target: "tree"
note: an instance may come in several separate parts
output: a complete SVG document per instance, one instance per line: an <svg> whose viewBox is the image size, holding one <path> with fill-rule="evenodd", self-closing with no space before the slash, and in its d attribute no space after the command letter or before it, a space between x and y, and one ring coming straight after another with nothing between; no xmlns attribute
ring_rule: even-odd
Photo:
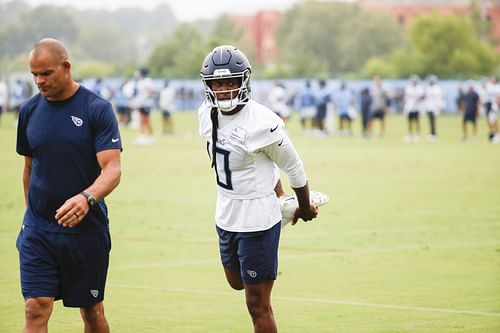
<svg viewBox="0 0 500 333"><path fill-rule="evenodd" d="M478 39L473 24L469 19L450 15L442 16L432 12L432 14L424 15L417 17L410 28L409 35L411 47L410 56L413 58L418 57L421 61L419 74L423 75L432 74L437 74L448 77L457 76L486 75L492 72L498 60L498 56L496 56L492 47L485 42Z"/></svg>
<svg viewBox="0 0 500 333"><path fill-rule="evenodd" d="M0 30L0 58L10 58L22 53L27 53L34 43L40 39L46 37L51 37L59 39L63 41L72 41L76 39L78 34L78 30L67 10L57 7L42 5L22 13L17 21Z"/></svg>
<svg viewBox="0 0 500 333"><path fill-rule="evenodd" d="M401 44L402 39L401 34L396 22L391 17L367 13L357 5L335 2L308 1L295 6L290 10L286 12L277 30L277 40L280 50L281 61L288 65L296 76L324 76L328 77L335 74L359 71L361 67L370 57L384 55L389 53Z"/></svg>
<svg viewBox="0 0 500 333"><path fill-rule="evenodd" d="M205 46L206 44L202 38L200 33L195 26L186 23L179 26L174 32L171 37L167 39L164 43L160 43L153 51L148 61L148 65L151 69L152 75L157 75L176 78L195 78L199 76L201 61L207 53Z"/></svg>

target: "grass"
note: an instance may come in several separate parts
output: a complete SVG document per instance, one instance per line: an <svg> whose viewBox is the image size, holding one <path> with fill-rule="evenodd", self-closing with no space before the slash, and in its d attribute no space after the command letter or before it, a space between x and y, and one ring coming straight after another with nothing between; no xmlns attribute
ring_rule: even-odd
<svg viewBox="0 0 500 333"><path fill-rule="evenodd" d="M273 307L280 332L294 333L361 332L379 333L406 332L474 332L491 333L500 331L500 146L486 143L486 120L480 119L479 136L476 142L461 142L460 118L447 115L438 119L439 140L435 143L403 144L402 139L407 127L402 116L390 115L385 139L302 137L296 117L288 124L289 132L304 161L312 188L331 194L331 202L322 208L317 221L286 228L281 237L279 276L273 292ZM123 176L121 184L108 198L113 246L105 302L107 316L113 332L237 333L253 331L242 293L233 291L227 286L218 257L218 247L213 222L215 190L203 140L197 135L196 113L176 113L176 135L160 137L155 145L144 147L131 144L137 133L126 128L122 131L125 147L122 157ZM23 158L15 154L15 132L12 115L3 115L0 130L0 254L0 332L20 332L23 324L23 301L20 294L17 252L15 242L24 210L21 180ZM79 312L57 302L50 323L50 332L82 332ZM158 113L154 117L156 129L160 133ZM423 129L428 129L424 118Z"/></svg>

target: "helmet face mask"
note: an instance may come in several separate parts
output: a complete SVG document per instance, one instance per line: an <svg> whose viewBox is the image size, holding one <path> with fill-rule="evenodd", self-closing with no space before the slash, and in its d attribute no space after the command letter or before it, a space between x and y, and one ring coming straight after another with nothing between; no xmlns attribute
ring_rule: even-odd
<svg viewBox="0 0 500 333"><path fill-rule="evenodd" d="M249 62L245 55L239 50L232 46L225 45L214 48L206 57L201 68L200 76L205 88L206 99L210 103L212 107L216 107L225 112L233 111L237 106L246 104L250 98L250 81L251 67ZM232 79L237 79L239 83L239 87L229 90L221 90L213 91L213 85L214 81L219 80L229 80ZM221 95L229 95L229 98L222 98Z"/></svg>

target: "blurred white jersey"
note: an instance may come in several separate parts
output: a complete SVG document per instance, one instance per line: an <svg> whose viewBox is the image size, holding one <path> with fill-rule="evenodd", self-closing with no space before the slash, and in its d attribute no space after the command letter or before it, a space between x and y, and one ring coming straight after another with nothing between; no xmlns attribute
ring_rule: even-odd
<svg viewBox="0 0 500 333"><path fill-rule="evenodd" d="M290 109L286 103L286 91L284 87L280 86L274 86L271 90L268 97L271 110L278 114L284 118L288 118L290 115Z"/></svg>
<svg viewBox="0 0 500 333"><path fill-rule="evenodd" d="M435 115L439 115L444 109L445 105L443 97L442 89L436 84L432 85L427 85L425 92L425 111L434 113Z"/></svg>
<svg viewBox="0 0 500 333"><path fill-rule="evenodd" d="M175 111L176 107L175 102L175 90L170 86L168 86L163 88L160 92L159 99L159 106L162 111L167 111L171 112Z"/></svg>
<svg viewBox="0 0 500 333"><path fill-rule="evenodd" d="M424 95L424 91L421 85L417 84L418 85L408 85L405 89L405 97L404 112L407 114L411 112L422 112L422 98Z"/></svg>
<svg viewBox="0 0 500 333"><path fill-rule="evenodd" d="M491 110L495 112L498 112L500 108L500 84L496 82L495 83L489 82L488 83L486 87L486 88L488 96L488 102L491 103Z"/></svg>
<svg viewBox="0 0 500 333"><path fill-rule="evenodd" d="M278 200L274 191L275 183L275 163L289 175L291 187L303 187L307 182L301 160L284 130L284 123L276 114L266 107L256 102L251 100L238 113L229 116L218 114L219 126L216 153L216 165L217 199L215 217L217 226L227 231L240 232L249 232L269 229L281 220L281 214ZM210 117L211 106L204 102L198 110L199 122L199 132L207 141L207 149L210 156L212 149L212 123Z"/></svg>

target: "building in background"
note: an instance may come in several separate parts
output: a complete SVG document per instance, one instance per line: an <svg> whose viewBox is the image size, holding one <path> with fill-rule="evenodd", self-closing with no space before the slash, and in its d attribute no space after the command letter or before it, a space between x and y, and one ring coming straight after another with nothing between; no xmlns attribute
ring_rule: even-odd
<svg viewBox="0 0 500 333"><path fill-rule="evenodd" d="M500 52L500 0L382 0L355 0L361 7L368 11L386 13L394 16L402 27L406 27L410 25L416 16L435 12L445 15L455 15L464 16L471 8L471 4L475 2L481 14L487 20L492 23L491 31L487 35L497 41L496 49ZM239 15L232 16L234 22L241 27L244 32L243 39L248 43L254 47L255 51L253 55L258 62L265 65L272 65L276 62L279 50L275 38L275 34L279 21L283 15L283 12L275 10L267 10L263 11L259 11L253 15L247 15L243 16Z"/></svg>
<svg viewBox="0 0 500 333"><path fill-rule="evenodd" d="M244 40L250 43L254 46L255 52L253 55L258 62L270 65L274 64L277 59L278 53L278 49L275 38L275 32L280 19L284 13L276 10L267 10L265 11L258 11L255 15L236 16L232 16L234 22L241 27L244 32L243 40Z"/></svg>

